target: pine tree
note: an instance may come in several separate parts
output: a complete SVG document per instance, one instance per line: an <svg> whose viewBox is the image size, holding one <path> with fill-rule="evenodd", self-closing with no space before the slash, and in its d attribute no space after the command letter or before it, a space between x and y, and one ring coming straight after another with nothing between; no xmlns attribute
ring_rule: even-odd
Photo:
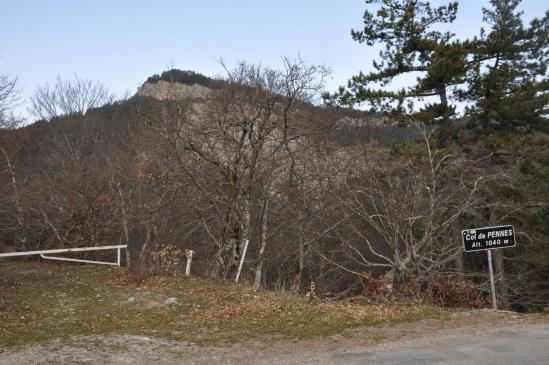
<svg viewBox="0 0 549 365"><path fill-rule="evenodd" d="M484 131L541 128L547 130L547 119L543 117L549 112L549 82L546 75L549 59L549 10L542 19L533 19L528 27L524 27L522 19L523 13L516 10L521 0L491 0L491 9L483 9L483 21L491 27L487 33L482 28L480 37L471 42L475 67L470 69L470 87L464 98L473 104L467 110L468 114L481 125Z"/></svg>
<svg viewBox="0 0 549 365"><path fill-rule="evenodd" d="M346 88L341 87L338 93L324 96L328 103L343 105L353 105L363 102L368 103L373 110L390 111L398 113L413 111L414 102L420 101L424 104L415 116L427 121L441 120L445 126L449 127L455 110L452 100L455 88L463 82L469 63L467 57L467 43L458 42L452 33L435 30L441 24L450 23L455 20L458 8L457 2L451 2L446 5L433 8L428 1L408 0L367 0L366 4L380 4L379 9L375 13L368 10L364 13L364 30L351 32L354 40L372 46L379 43L385 47L379 54L380 61L373 61L374 71L367 74L361 73L350 80ZM394 78L405 75L418 76L412 86L395 91L389 85ZM438 101L428 101L429 97Z"/></svg>

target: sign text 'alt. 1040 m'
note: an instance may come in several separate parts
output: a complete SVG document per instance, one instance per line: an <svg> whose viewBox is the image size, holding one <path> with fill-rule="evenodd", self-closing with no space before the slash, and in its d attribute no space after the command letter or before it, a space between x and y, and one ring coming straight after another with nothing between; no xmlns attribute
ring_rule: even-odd
<svg viewBox="0 0 549 365"><path fill-rule="evenodd" d="M462 232L462 237L465 251L468 252L502 248L515 246L515 239L513 226L509 225L504 226L488 227L464 230Z"/></svg>

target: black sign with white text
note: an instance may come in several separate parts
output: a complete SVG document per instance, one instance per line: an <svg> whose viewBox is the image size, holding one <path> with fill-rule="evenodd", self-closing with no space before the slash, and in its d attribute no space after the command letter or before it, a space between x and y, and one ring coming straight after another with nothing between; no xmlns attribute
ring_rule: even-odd
<svg viewBox="0 0 549 365"><path fill-rule="evenodd" d="M514 228L510 225L504 226L488 227L464 230L462 232L462 237L465 251L468 252L502 248L515 246Z"/></svg>

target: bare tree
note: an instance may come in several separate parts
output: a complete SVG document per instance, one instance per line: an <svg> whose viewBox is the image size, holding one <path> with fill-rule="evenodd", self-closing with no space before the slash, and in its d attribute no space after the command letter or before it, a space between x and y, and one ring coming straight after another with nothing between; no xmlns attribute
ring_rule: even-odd
<svg viewBox="0 0 549 365"><path fill-rule="evenodd" d="M19 186L14 164L11 158L8 153L4 148L0 147L0 151L5 161L6 170L0 168L0 174L6 171L9 177L11 192L8 192L9 196L11 196L13 201L13 205L15 209L15 218L16 222L13 228L15 233L15 243L19 245L26 243L26 238L24 232L23 214L23 210L21 202L21 196L19 190ZM3 199L0 199L0 203Z"/></svg>
<svg viewBox="0 0 549 365"><path fill-rule="evenodd" d="M454 156L448 151L434 148L431 139L433 131L429 132L423 125L418 125L422 149L411 151L407 159L385 157L378 153L366 154L362 151L359 155L353 156L337 188L342 197L339 210L346 221L331 233L342 243L340 251L347 259L350 267L362 271L376 270L384 273L391 284L395 275L411 272L425 278L445 267L462 251L461 243L449 234L464 213L477 210L482 202L480 187L500 175L482 175L474 172L475 163L460 156Z"/></svg>
<svg viewBox="0 0 549 365"><path fill-rule="evenodd" d="M56 82L52 87L48 84L37 88L34 94L31 98L31 106L28 111L34 116L41 119L51 120L53 118L61 116L80 115L84 115L88 109L101 106L105 104L114 102L115 98L113 94L100 82L87 79L82 79L75 75L73 80L63 80L58 74Z"/></svg>
<svg viewBox="0 0 549 365"><path fill-rule="evenodd" d="M20 124L21 120L14 115L11 111L12 108L17 101L19 96L19 90L17 87L17 77L12 76L7 74L0 74L0 129L9 128L13 128Z"/></svg>
<svg viewBox="0 0 549 365"><path fill-rule="evenodd" d="M2 131L2 129L12 129L18 126L22 120L14 115L12 108L18 99L20 90L17 87L17 77L6 74L0 74L0 157L3 161L0 165L0 180L5 180L4 190L0 199L0 211L4 210L8 211L14 208L15 214L15 223L11 225L15 235L15 244L23 244L26 240L24 233L23 212L18 179L15 167L15 162L13 156L18 148L10 131ZM8 146L12 146L11 150Z"/></svg>
<svg viewBox="0 0 549 365"><path fill-rule="evenodd" d="M197 211L201 217L201 223L215 250L212 258L219 273L226 277L232 275L237 264L245 241L257 237L257 242L252 242L251 249L257 248L254 284L260 287L270 229L271 201L278 198L281 189L295 168L294 155L299 153L306 143L306 135L314 129L305 127L312 125L315 107L310 103L319 90L326 72L324 68L306 65L303 61L285 59L285 69L280 71L242 63L233 69L227 69L227 77L208 96L203 104L191 106L173 118L163 112L163 122L156 124L168 146L168 154L177 166L171 171L181 174L181 180L191 182L202 197ZM252 230L258 226L257 235Z"/></svg>

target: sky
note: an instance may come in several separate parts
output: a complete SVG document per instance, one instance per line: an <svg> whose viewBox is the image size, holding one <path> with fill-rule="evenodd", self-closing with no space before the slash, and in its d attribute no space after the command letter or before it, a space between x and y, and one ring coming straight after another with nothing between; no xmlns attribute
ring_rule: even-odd
<svg viewBox="0 0 549 365"><path fill-rule="evenodd" d="M54 82L57 76L70 79L77 73L79 77L101 81L112 91L119 95L129 92L134 93L147 77L172 67L198 72L210 76L222 74L219 58L230 65L243 60L277 68L281 65L281 57L299 55L311 64L323 64L333 71L326 85L326 90L334 90L360 71L368 71L377 55L376 49L353 41L350 35L351 29L360 29L366 4L361 0L278 0L274 1L246 0L205 0L195 1L156 0L0 0L0 73L18 76L21 96L17 111L25 117L29 98L38 86ZM482 24L481 8L489 4L488 0L461 0L458 18L449 29L462 38L476 36ZM524 19L528 21L534 17L543 15L549 7L543 0L524 0L520 6L525 13ZM438 5L447 2L435 0L431 4Z"/></svg>

